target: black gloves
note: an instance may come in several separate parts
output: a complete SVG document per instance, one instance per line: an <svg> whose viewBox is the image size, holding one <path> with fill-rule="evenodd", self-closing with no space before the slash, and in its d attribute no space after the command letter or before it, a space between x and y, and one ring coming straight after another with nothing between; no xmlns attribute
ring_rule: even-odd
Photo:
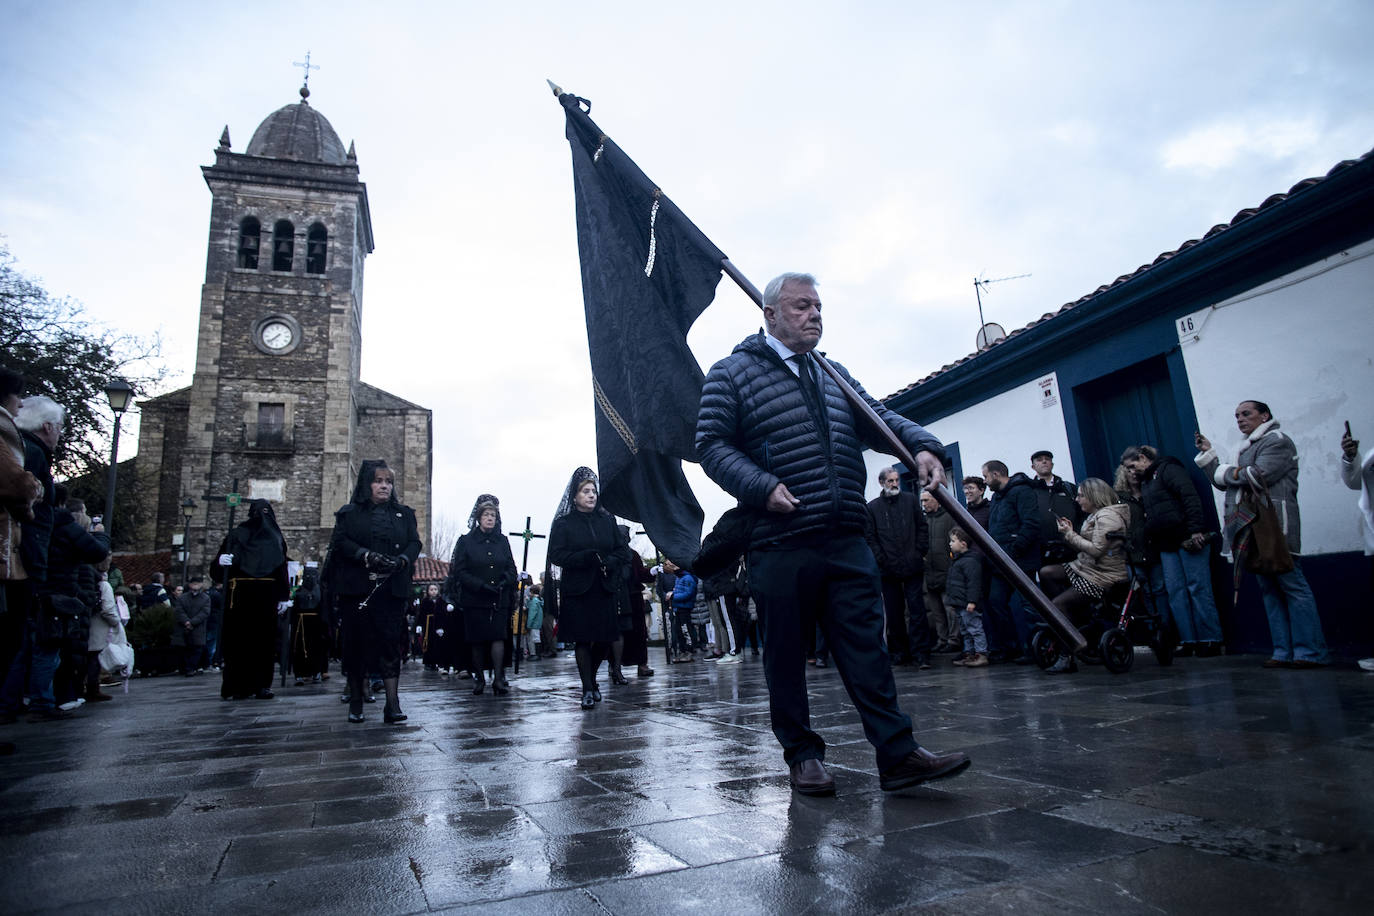
<svg viewBox="0 0 1374 916"><path fill-rule="evenodd" d="M399 564L397 558L370 551L367 551L364 558L364 564L369 571L380 573L390 572L398 568Z"/></svg>

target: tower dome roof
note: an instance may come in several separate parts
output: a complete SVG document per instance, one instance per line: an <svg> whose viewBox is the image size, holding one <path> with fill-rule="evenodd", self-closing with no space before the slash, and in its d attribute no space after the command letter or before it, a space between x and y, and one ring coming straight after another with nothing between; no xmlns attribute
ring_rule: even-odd
<svg viewBox="0 0 1374 916"><path fill-rule="evenodd" d="M270 114L256 129L246 149L246 155L334 165L346 165L346 152L337 134L324 116L313 109L306 100L287 105Z"/></svg>

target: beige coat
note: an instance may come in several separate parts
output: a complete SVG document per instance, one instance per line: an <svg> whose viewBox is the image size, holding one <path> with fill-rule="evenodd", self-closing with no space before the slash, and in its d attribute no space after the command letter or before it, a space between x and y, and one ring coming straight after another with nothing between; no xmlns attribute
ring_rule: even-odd
<svg viewBox="0 0 1374 916"><path fill-rule="evenodd" d="M91 614L87 647L87 651L102 651L108 643L112 631L117 631L120 624L120 620L113 590L106 579L102 577L99 583L99 588L101 601L99 611Z"/></svg>
<svg viewBox="0 0 1374 916"><path fill-rule="evenodd" d="M1122 502L1097 510L1084 521L1080 533L1069 532L1064 539L1069 546L1079 551L1078 557L1068 565L1086 580L1104 590L1113 584L1127 580L1124 540L1114 539L1109 540L1108 535L1114 532L1125 533L1130 519L1130 507Z"/></svg>
<svg viewBox="0 0 1374 916"><path fill-rule="evenodd" d="M26 575L19 554L21 532L20 521L32 519L32 505L42 494L41 484L33 475L24 469L24 453L22 437L9 412L0 406L0 580L24 579Z"/></svg>

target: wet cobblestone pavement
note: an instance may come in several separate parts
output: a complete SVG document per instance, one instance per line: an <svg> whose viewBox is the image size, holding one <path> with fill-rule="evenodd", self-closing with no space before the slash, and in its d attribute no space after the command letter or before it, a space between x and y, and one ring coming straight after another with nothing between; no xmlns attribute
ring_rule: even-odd
<svg viewBox="0 0 1374 916"><path fill-rule="evenodd" d="M279 688L274 701L221 702L216 677L139 679L123 694L66 722L0 727L19 750L0 760L0 907L7 913L42 911L121 913L424 913L472 908L484 913L980 913L1005 911L1075 913L1369 912L1374 894L1374 723L1374 677L1356 670L1270 671L1257 656L1184 660L1160 669L1147 652L1125 676L1092 667L1062 678L1013 665L973 671L897 669L902 701L926 747L968 751L974 766L959 777L893 795L879 791L872 754L833 668L809 671L814 723L831 744L826 762L839 784L836 799L793 797L770 729L762 669L755 657L730 666L699 662L668 667L655 650L656 677L603 688L605 703L583 713L571 657L525 664L507 697L472 696L469 684L408 665L401 678L406 724L384 725L379 701L361 726L346 723L338 676L321 686Z"/></svg>

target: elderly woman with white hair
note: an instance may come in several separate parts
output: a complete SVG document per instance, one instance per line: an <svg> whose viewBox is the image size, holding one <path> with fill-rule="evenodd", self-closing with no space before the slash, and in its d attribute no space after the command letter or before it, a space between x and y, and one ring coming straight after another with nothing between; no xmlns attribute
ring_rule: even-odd
<svg viewBox="0 0 1374 916"><path fill-rule="evenodd" d="M1087 620L1094 601L1099 600L1112 585L1126 581L1128 577L1124 539L1130 520L1130 509L1107 482L1098 478L1089 478L1079 483L1077 502L1086 516L1079 532L1074 532L1071 520L1063 517L1056 517L1056 525L1066 544L1077 552L1077 557L1068 563L1043 566L1039 573L1040 583L1047 596L1075 623ZM1077 671L1073 655L1067 652L1046 672L1063 673Z"/></svg>

